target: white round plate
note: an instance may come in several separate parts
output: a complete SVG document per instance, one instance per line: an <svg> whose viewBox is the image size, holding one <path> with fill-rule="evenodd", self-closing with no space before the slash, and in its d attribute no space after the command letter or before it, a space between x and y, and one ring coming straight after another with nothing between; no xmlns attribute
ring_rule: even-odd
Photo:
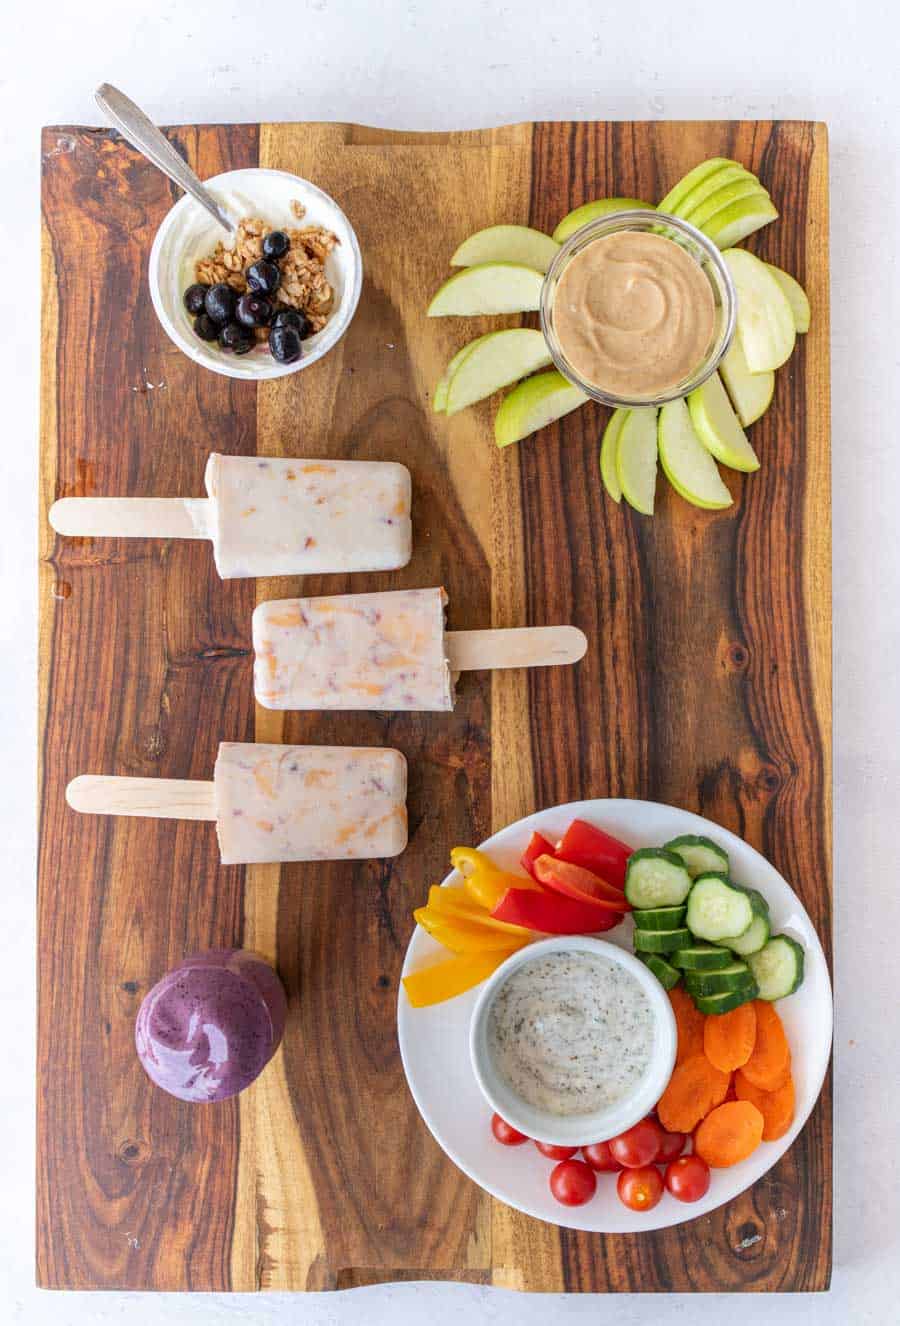
<svg viewBox="0 0 900 1326"><path fill-rule="evenodd" d="M505 1147L495 1142L490 1129L491 1111L476 1085L469 1058L469 1023L478 989L433 1007L412 1009L401 986L398 1007L398 1041L409 1087L425 1123L450 1159L472 1180L495 1197L526 1214L565 1227L603 1233L644 1232L689 1221L734 1198L761 1177L791 1145L804 1124L820 1092L830 1056L832 1028L832 995L826 961L813 925L793 889L757 851L730 832L697 815L657 803L633 800L600 799L573 803L541 811L503 829L481 845L499 867L522 874L519 859L534 829L557 841L573 818L583 818L635 847L657 846L682 833L705 834L728 851L735 880L760 891L769 903L773 929L797 939L805 949L805 980L797 992L777 1005L791 1045L796 1093L796 1116L790 1131L777 1142L761 1144L749 1159L729 1169L714 1170L708 1195L699 1202L684 1205L666 1192L657 1207L643 1215L623 1207L616 1194L615 1175L599 1174L596 1197L580 1208L563 1208L551 1197L548 1180L552 1164L532 1146ZM405 976L442 949L418 926L409 944L403 970ZM632 924L627 920L602 938L631 949ZM455 871L443 883L460 883Z"/></svg>

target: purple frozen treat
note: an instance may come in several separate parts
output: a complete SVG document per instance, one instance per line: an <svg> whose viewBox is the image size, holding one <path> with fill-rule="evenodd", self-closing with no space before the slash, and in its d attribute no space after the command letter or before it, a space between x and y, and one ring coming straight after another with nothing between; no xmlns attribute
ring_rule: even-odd
<svg viewBox="0 0 900 1326"><path fill-rule="evenodd" d="M284 1028L286 1000L282 984L271 966L259 956L246 950L217 950L189 957L165 976L148 992L140 1007L135 1028L135 1043L141 1064L153 1082L172 1095L190 1102L216 1101L234 1095L254 1081L279 1046Z"/></svg>

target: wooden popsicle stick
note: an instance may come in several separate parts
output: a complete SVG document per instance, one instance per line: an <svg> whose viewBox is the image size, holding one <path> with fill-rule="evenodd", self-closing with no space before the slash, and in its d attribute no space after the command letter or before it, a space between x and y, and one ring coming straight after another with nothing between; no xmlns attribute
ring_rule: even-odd
<svg viewBox="0 0 900 1326"><path fill-rule="evenodd" d="M215 785L211 781L145 778L122 776L82 775L71 780L66 789L66 800L70 807L79 813L191 820L216 820Z"/></svg>
<svg viewBox="0 0 900 1326"><path fill-rule="evenodd" d="M445 646L451 672L502 669L573 664L583 657L587 648L587 638L581 630L572 626L452 631L444 633Z"/></svg>
<svg viewBox="0 0 900 1326"><path fill-rule="evenodd" d="M198 539L211 537L211 501L207 499L155 498L108 498L66 497L55 502L49 510L50 525L61 535L89 537L125 537Z"/></svg>

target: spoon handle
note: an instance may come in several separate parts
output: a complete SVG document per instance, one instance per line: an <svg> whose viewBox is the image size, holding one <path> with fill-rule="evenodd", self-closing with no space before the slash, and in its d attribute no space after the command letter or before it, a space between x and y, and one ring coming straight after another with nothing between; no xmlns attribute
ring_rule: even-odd
<svg viewBox="0 0 900 1326"><path fill-rule="evenodd" d="M195 174L161 132L135 103L112 85L103 82L95 91L95 99L99 107L127 141L174 182L203 206L225 230L232 234L236 228L233 222L205 188Z"/></svg>

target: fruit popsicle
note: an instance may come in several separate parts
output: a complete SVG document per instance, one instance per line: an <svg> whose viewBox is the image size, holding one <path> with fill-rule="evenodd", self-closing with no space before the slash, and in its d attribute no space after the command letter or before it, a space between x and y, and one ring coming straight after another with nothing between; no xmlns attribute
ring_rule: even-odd
<svg viewBox="0 0 900 1326"><path fill-rule="evenodd" d="M375 748L288 746L271 744L221 743L214 773L218 840L223 864L393 857L405 848L407 839L406 792L406 759L396 750Z"/></svg>
<svg viewBox="0 0 900 1326"><path fill-rule="evenodd" d="M222 864L371 859L396 856L405 849L407 838L406 792L407 770L405 757L395 749L282 745L258 743L221 743L212 781L83 775L71 780L65 794L71 808L82 813L216 821Z"/></svg>
<svg viewBox="0 0 900 1326"><path fill-rule="evenodd" d="M59 534L92 537L118 537L212 539L217 569L222 578L390 570L406 565L412 553L411 482L407 468L399 463L226 456L214 453L208 459L205 476L208 498L63 498L53 504L48 517Z"/></svg>
<svg viewBox="0 0 900 1326"><path fill-rule="evenodd" d="M258 605L253 614L254 684L258 702L269 709L453 710L454 687L444 645L446 593L439 588L273 601Z"/></svg>
<svg viewBox="0 0 900 1326"><path fill-rule="evenodd" d="M204 480L212 503L212 536L217 567L222 578L388 570L404 566L411 558L411 480L405 467L397 463L234 457L211 454Z"/></svg>
<svg viewBox="0 0 900 1326"><path fill-rule="evenodd" d="M257 701L269 709L307 709L451 711L454 706L454 676L460 671L573 663L583 656L587 641L581 630L568 626L456 632L444 630L447 596L442 587L340 596L281 600L260 604L253 613L254 684Z"/></svg>

